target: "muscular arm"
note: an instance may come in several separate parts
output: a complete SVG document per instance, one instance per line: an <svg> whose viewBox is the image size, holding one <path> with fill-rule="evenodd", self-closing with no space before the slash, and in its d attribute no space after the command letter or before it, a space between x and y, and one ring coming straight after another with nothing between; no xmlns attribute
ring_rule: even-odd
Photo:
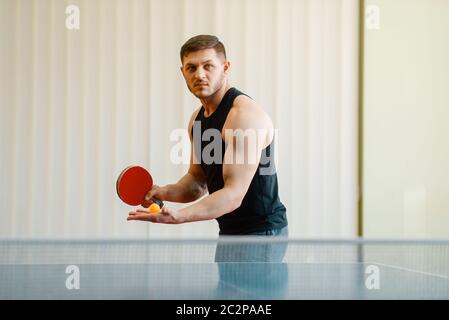
<svg viewBox="0 0 449 320"><path fill-rule="evenodd" d="M163 187L164 196L164 200L168 201L173 202L185 203L194 201L198 199L207 193L207 186L206 186L204 174L198 164L190 164L190 167L187 173L175 184L170 184Z"/></svg>

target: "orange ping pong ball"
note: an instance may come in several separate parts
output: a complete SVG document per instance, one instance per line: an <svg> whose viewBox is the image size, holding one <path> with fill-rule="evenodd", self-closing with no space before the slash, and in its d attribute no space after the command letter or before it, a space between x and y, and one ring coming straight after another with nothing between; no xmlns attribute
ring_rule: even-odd
<svg viewBox="0 0 449 320"><path fill-rule="evenodd" d="M159 213L161 209L160 209L159 205L155 204L157 203L153 203L149 206L148 211L151 214L155 213Z"/></svg>

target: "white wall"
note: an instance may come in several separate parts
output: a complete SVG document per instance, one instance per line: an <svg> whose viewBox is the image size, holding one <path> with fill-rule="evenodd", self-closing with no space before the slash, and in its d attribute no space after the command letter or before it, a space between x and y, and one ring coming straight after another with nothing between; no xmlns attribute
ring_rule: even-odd
<svg viewBox="0 0 449 320"><path fill-rule="evenodd" d="M366 5L378 5L380 14L380 30L365 30L364 157L363 179L364 201L363 209L364 221L364 235L368 237L383 237L406 238L426 237L430 238L449 237L449 141L449 59L449 0L369 0Z"/></svg>
<svg viewBox="0 0 449 320"><path fill-rule="evenodd" d="M169 156L173 143L168 138L173 129L185 127L191 113L198 104L185 87L179 69L179 48L189 37L201 33L217 34L226 45L231 62L233 84L259 102L270 114L279 130L278 159L281 198L287 206L291 237L353 237L357 231L357 130L358 0L266 0L167 0L84 0L62 1L1 0L0 5L0 104L1 108L0 133L1 170L0 237L41 238L180 237L216 237L218 225L213 221L174 226L125 222L129 208L120 202L115 193L115 180L121 169L131 164L139 164L151 169L157 184L173 183L185 172L186 166L171 164ZM81 30L65 29L65 7L70 4L78 5L81 11Z"/></svg>

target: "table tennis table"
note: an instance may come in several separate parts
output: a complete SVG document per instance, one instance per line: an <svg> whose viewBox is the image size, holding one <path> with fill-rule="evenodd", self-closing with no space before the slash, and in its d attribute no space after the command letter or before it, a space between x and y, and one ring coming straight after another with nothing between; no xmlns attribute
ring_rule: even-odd
<svg viewBox="0 0 449 320"><path fill-rule="evenodd" d="M449 299L449 241L385 240L354 239L350 240L297 240L237 237L233 238L203 240L0 240L0 299L120 299L179 300L269 300L334 299L368 300L385 299Z"/></svg>

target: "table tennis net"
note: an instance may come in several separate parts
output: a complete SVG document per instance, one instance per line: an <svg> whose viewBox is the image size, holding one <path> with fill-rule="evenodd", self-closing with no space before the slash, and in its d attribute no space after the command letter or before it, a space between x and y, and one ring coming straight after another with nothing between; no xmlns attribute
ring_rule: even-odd
<svg viewBox="0 0 449 320"><path fill-rule="evenodd" d="M0 264L119 264L186 263L196 264L217 262L217 253L221 254L220 262L273 262L296 263L374 263L402 268L413 268L425 272L437 273L449 277L449 241L374 241L311 240L267 241L263 240L234 239L228 240L138 240L59 241L5 240L0 241ZM277 256L270 261L274 251Z"/></svg>

